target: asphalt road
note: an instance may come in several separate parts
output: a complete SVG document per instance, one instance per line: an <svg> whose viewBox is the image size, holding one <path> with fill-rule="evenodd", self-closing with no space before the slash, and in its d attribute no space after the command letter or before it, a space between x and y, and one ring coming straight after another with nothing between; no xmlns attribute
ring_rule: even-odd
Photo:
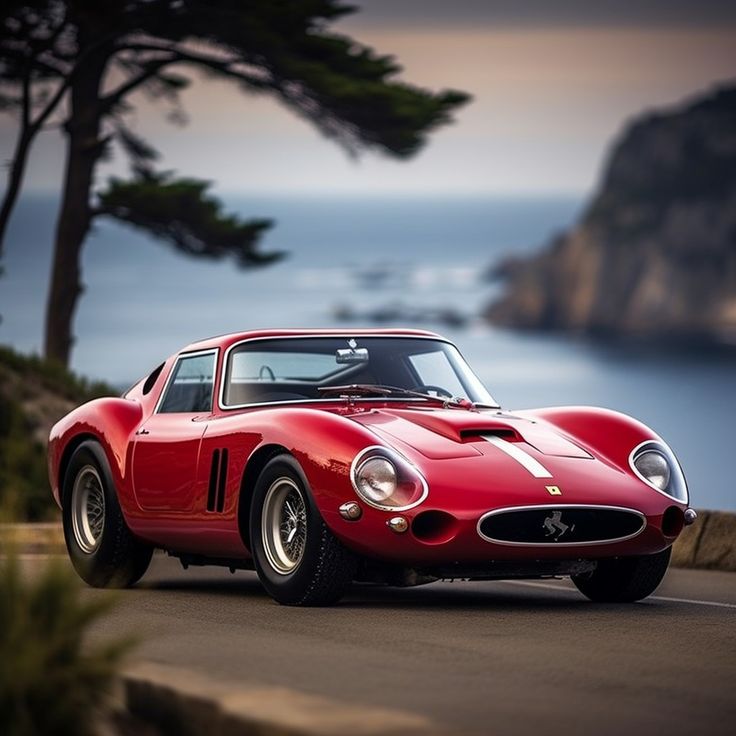
<svg viewBox="0 0 736 736"><path fill-rule="evenodd" d="M182 571L177 562L159 555L139 587L122 593L118 608L96 633L131 631L142 639L137 655L148 660L193 669L220 678L285 686L363 705L377 705L423 714L447 732L474 734L736 734L736 573L671 570L655 596L637 605L604 605L588 603L567 581L441 583L409 589L356 586L342 604L330 609L282 608L265 595L254 573L205 568Z"/></svg>

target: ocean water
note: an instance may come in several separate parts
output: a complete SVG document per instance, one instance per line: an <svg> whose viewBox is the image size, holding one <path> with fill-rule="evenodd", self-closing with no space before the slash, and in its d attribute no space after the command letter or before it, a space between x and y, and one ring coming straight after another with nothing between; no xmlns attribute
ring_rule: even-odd
<svg viewBox="0 0 736 736"><path fill-rule="evenodd" d="M668 441L682 461L695 507L736 510L736 486L727 461L736 440L736 354L600 343L577 338L512 332L487 327L477 316L498 288L483 278L491 266L506 255L530 251L573 222L583 201L573 198L434 198L398 199L320 198L228 196L228 205L243 215L274 217L278 224L264 240L263 249L288 251L288 258L267 268L243 271L228 263L189 259L133 230L101 221L84 248L83 276L86 288L78 307L73 367L81 373L122 385L130 383L186 343L209 335L257 327L366 326L377 312L398 315L381 324L419 326L440 331L456 343L497 400L507 409L574 404L605 405L643 420ZM11 225L0 286L0 341L26 351L40 351L56 204L53 197L35 196L22 200ZM450 325L435 318L439 309L450 309L458 322ZM351 311L355 320L341 323L337 315Z"/></svg>

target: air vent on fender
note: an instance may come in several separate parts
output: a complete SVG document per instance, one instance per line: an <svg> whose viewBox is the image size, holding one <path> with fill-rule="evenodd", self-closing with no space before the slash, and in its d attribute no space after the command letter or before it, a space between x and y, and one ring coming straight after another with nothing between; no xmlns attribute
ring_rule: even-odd
<svg viewBox="0 0 736 736"><path fill-rule="evenodd" d="M221 513L224 508L225 495L228 466L228 450L226 449L215 449L212 456L208 488L207 505L207 511Z"/></svg>

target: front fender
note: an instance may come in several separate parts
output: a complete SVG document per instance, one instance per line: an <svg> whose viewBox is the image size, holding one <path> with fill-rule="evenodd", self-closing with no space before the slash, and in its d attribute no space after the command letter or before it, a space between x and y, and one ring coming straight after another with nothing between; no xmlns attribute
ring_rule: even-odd
<svg viewBox="0 0 736 736"><path fill-rule="evenodd" d="M625 414L604 408L581 406L576 407L555 407L516 412L515 413L533 420L546 422L566 434L571 440L596 457L633 476L628 460L631 451L642 442L650 440L665 442L653 430L641 422Z"/></svg>
<svg viewBox="0 0 736 736"><path fill-rule="evenodd" d="M368 429L344 416L319 410L295 408L260 412L257 419L260 431L260 440L250 453L249 460L260 450L266 446L275 445L284 447L296 458L305 473L315 500L321 510L326 504L339 498L343 499L347 490L353 495L349 474L350 465L358 452L370 445L386 445L385 441Z"/></svg>

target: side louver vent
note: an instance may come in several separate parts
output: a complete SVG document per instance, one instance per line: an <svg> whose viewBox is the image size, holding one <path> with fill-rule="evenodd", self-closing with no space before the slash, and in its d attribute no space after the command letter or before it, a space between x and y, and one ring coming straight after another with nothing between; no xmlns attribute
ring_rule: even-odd
<svg viewBox="0 0 736 736"><path fill-rule="evenodd" d="M207 507L208 511L221 513L224 509L225 495L228 467L228 449L215 449L212 456L208 490Z"/></svg>

